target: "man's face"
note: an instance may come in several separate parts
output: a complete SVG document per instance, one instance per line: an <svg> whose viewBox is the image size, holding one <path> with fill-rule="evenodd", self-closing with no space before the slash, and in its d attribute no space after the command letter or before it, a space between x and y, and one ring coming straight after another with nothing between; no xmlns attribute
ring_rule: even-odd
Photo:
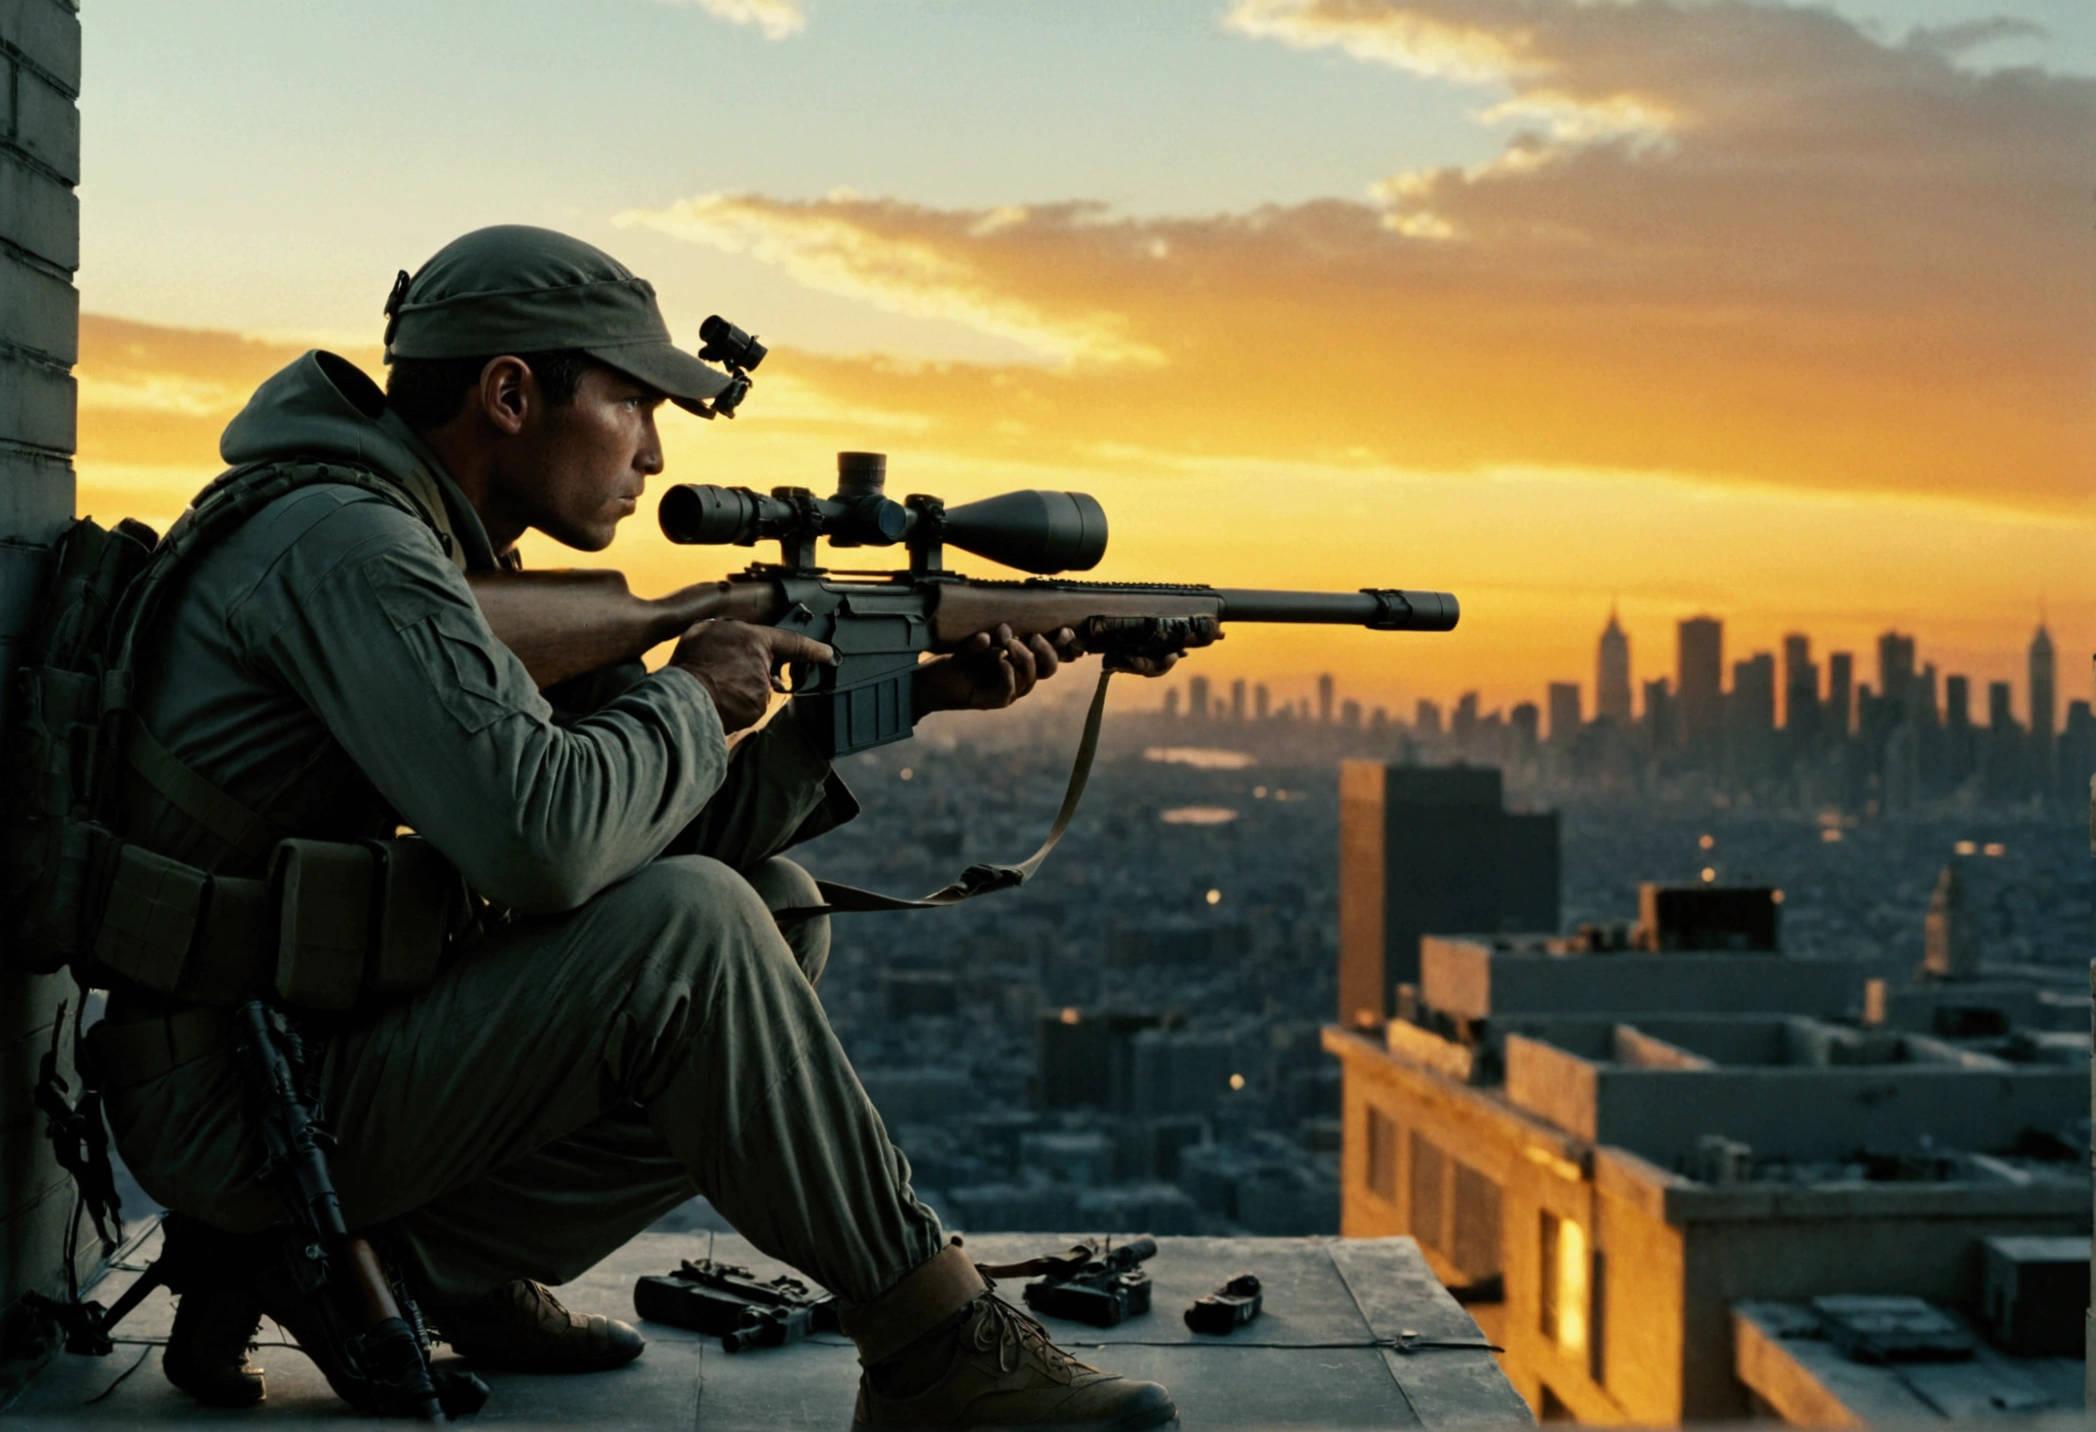
<svg viewBox="0 0 2096 1432"><path fill-rule="evenodd" d="M662 396L614 369L592 366L582 377L572 404L547 405L535 379L527 380L527 408L522 428L505 443L491 487L500 491L497 501L523 523L570 547L595 553L610 545L619 521L634 513L648 477L662 472L663 456L654 418Z"/></svg>

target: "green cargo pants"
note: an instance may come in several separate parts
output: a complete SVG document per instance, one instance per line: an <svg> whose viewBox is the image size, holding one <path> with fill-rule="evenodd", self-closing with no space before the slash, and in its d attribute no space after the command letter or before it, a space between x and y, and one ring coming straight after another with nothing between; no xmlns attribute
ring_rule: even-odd
<svg viewBox="0 0 2096 1432"><path fill-rule="evenodd" d="M850 1305L868 1302L937 1253L945 1240L936 1216L913 1195L907 1159L891 1144L814 993L828 949L827 917L778 925L771 912L820 902L810 877L775 855L816 797L783 803L763 778L734 782L681 847L713 848L741 867L692 853L659 859L570 913L496 926L429 990L330 1040L321 1071L327 1118L339 1141L331 1163L351 1227L389 1224L416 1279L435 1302L463 1301L517 1277L560 1283L587 1269L680 1202L702 1193L759 1249L798 1268ZM107 1107L119 1147L147 1191L165 1204L235 1232L282 1221L276 1197L253 1183L259 1159L231 1049L218 1047L145 1081L110 1087ZM153 1036L161 1021L106 1022L96 1033L129 1043Z"/></svg>

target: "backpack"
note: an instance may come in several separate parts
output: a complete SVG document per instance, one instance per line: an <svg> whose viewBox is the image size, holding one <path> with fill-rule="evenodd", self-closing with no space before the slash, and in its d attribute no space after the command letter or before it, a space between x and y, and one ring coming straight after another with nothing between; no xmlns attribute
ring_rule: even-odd
<svg viewBox="0 0 2096 1432"><path fill-rule="evenodd" d="M10 674L0 787L0 965L42 975L69 968L83 986L109 987L111 973L126 979L172 950L178 963L198 922L211 874L124 841L117 800L124 780L141 777L232 850L251 853L273 828L176 759L136 717L132 704L140 643L151 636L166 599L199 558L263 507L303 486L332 482L374 493L436 527L438 522L396 484L363 468L312 462L272 462L233 468L201 491L163 539L142 523L126 518L112 530L79 518L56 539L28 626L21 670Z"/></svg>

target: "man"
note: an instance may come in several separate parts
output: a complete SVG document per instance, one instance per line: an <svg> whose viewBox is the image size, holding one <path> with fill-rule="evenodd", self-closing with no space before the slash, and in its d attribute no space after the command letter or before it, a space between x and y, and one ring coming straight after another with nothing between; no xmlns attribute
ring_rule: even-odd
<svg viewBox="0 0 2096 1432"><path fill-rule="evenodd" d="M836 1293L864 1365L857 1424L1157 1426L1174 1415L1165 1389L1085 1368L994 1295L925 1205L827 1023L813 990L828 949L826 919L777 924L771 912L820 903L810 878L778 853L851 817L856 807L789 709L731 749L726 738L766 713L778 662L833 659L806 637L724 621L693 627L663 670L598 673L556 710L480 617L465 576L508 564L524 530L600 551L663 464L653 414L663 399L702 412L728 378L671 345L650 287L592 246L543 230L505 226L472 233L441 250L388 304L388 394L336 356L310 353L264 383L221 441L229 464L330 463L376 475L391 487L311 480L265 506L198 562L161 625L135 707L166 761L135 762L123 835L151 851L228 876L260 875L269 846L225 839L224 811L243 812L246 830L335 842L418 831L491 907L434 984L411 997L309 1021L348 1224L379 1231L453 1348L482 1364L585 1371L620 1365L643 1347L626 1324L568 1313L545 1289L591 1266L678 1203L702 1192L758 1247ZM259 1157L218 1003L119 989L94 1039L118 1146L146 1190L168 1207L235 1235L281 1221L276 1199L255 1183ZM268 1290L237 1279L184 1296L164 1366L176 1384L220 1404L260 1400L261 1378L244 1357ZM1077 649L995 632L918 672L919 709L1008 705Z"/></svg>

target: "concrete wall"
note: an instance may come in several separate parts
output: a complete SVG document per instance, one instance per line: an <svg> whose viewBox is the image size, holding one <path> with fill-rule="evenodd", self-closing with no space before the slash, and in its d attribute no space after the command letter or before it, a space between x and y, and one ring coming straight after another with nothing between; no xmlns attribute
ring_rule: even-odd
<svg viewBox="0 0 2096 1432"><path fill-rule="evenodd" d="M1842 1015L1861 1010L1865 970L1851 961L1793 958L1770 954L1594 954L1558 956L1498 950L1475 938L1431 936L1422 939L1421 1001L1433 1011L1474 1020L1520 1014L1641 1013L1751 1010L1775 1014Z"/></svg>
<svg viewBox="0 0 2096 1432"><path fill-rule="evenodd" d="M27 595L37 581L43 544L65 525L74 509L75 398L71 369L77 350L77 297L70 279L77 266L79 134L77 107L81 57L79 14L61 0L0 0L0 670L10 670ZM55 1166L29 1098L38 1056L49 1044L58 1002L70 991L63 978L33 979L0 971L0 1307L30 1288L53 1289L62 1282L60 1246L72 1188Z"/></svg>
<svg viewBox="0 0 2096 1432"><path fill-rule="evenodd" d="M1701 1135L1717 1133L1752 1145L1757 1155L1815 1160L1844 1158L1862 1149L1886 1153L1919 1153L1926 1137L1939 1149L2004 1150L2026 1127L2051 1132L2087 1115L2088 1083L2081 1070L2031 1067L1992 1071L1923 1064L1834 1067L1659 1069L1603 1064L1518 1035L1507 1039L1505 1092L1509 1102L1584 1140L1629 1148L1663 1167L1687 1167Z"/></svg>

